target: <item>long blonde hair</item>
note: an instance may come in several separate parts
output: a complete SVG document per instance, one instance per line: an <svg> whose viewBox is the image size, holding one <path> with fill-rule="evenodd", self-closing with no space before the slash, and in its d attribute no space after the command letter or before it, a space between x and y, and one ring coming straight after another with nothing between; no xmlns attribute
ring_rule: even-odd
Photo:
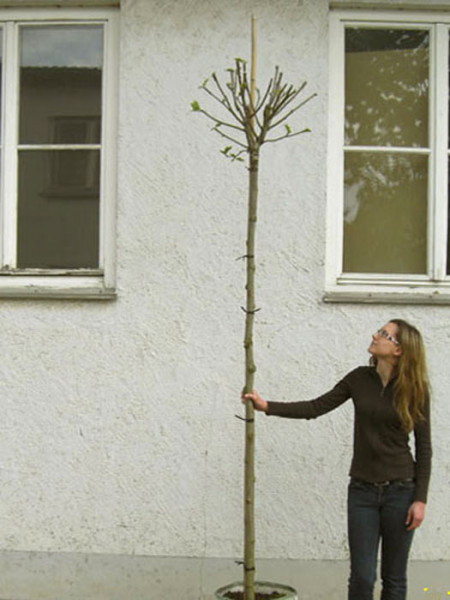
<svg viewBox="0 0 450 600"><path fill-rule="evenodd" d="M411 431L417 423L425 419L423 410L429 393L429 385L426 366L425 349L421 335L417 328L402 319L391 319L389 323L394 323L398 329L396 337L402 350L397 367L397 376L394 386L394 405L401 422L402 428L407 432Z"/></svg>

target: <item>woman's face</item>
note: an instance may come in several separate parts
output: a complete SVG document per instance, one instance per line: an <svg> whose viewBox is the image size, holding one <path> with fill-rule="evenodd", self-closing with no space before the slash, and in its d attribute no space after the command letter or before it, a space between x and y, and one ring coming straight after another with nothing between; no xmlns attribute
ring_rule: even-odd
<svg viewBox="0 0 450 600"><path fill-rule="evenodd" d="M402 352L397 338L398 332L398 328L396 324L391 322L389 322L372 335L372 341L368 349L368 350L374 357L388 359L398 358Z"/></svg>

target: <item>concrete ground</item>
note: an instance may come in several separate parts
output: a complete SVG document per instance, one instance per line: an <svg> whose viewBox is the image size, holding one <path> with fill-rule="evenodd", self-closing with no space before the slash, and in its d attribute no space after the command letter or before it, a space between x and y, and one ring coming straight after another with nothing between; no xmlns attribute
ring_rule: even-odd
<svg viewBox="0 0 450 600"><path fill-rule="evenodd" d="M0 600L214 600L214 589L240 579L241 569L230 559L163 558L137 556L22 552L0 552ZM280 582L293 586L298 592L298 600L345 600L348 565L346 561L259 560L257 566L258 578L262 580ZM408 600L440 600L450 598L450 562L428 562L412 561L410 565Z"/></svg>

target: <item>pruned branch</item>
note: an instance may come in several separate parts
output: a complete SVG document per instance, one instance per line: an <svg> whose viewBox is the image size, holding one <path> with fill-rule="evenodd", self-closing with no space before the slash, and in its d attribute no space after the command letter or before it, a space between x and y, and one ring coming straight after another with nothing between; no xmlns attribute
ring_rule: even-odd
<svg viewBox="0 0 450 600"><path fill-rule="evenodd" d="M313 98L318 94L314 93L290 111L275 123L270 124L270 129L274 129L275 128L285 121L293 114L297 111Z"/></svg>
<svg viewBox="0 0 450 600"><path fill-rule="evenodd" d="M271 79L264 94L260 100L256 103L255 109L255 113L258 113L264 105L271 90L273 79Z"/></svg>
<svg viewBox="0 0 450 600"><path fill-rule="evenodd" d="M223 89L215 73L213 73L212 78L222 96L224 105L233 116L239 123L244 124L244 118L243 120L244 115L240 114L236 114L232 107L232 106L226 93Z"/></svg>
<svg viewBox="0 0 450 600"><path fill-rule="evenodd" d="M297 132L288 132L284 135L280 136L276 138L271 138L273 139L267 138L265 140L265 142L276 142L285 139L300 135L304 133L311 132L310 128L306 128L302 130Z"/></svg>
<svg viewBox="0 0 450 600"><path fill-rule="evenodd" d="M232 113L234 117L237 121L241 122L241 121L238 116L234 113L227 97L225 96L221 97L216 94L207 87L207 85L202 84L199 89L206 92L206 93L219 103L223 105L227 110Z"/></svg>
<svg viewBox="0 0 450 600"><path fill-rule="evenodd" d="M271 143L306 133L310 129L304 128L297 132L286 125L286 133L268 138L267 134L277 128L313 98L317 95L313 93L292 108L290 108L301 95L307 85L305 81L297 87L284 81L283 74L277 65L263 94L259 89L255 89L254 99L251 93L251 85L247 69L247 64L244 60L236 58L234 68L227 69L229 77L225 84L221 83L215 72L210 78L205 80L200 87L208 96L226 110L232 118L231 122L215 115L202 107L196 101L191 104L192 110L201 113L214 123L213 130L226 139L241 148L239 154L245 150L249 152L258 151L265 142ZM230 129L243 135L242 139L223 130ZM225 156L230 157L238 155L227 152Z"/></svg>
<svg viewBox="0 0 450 600"><path fill-rule="evenodd" d="M246 130L242 127L240 127L231 123L226 123L228 122L223 121L212 115L203 109L199 107L200 108L194 109L194 110L203 114L208 118L214 122L215 122L217 126L229 127L230 128L240 131L244 132Z"/></svg>
<svg viewBox="0 0 450 600"><path fill-rule="evenodd" d="M246 150L247 150L247 146L238 140L237 140L226 134L222 131L219 129L220 125L216 125L218 126L213 127L213 131L215 131L220 135L226 139L227 139L238 145Z"/></svg>

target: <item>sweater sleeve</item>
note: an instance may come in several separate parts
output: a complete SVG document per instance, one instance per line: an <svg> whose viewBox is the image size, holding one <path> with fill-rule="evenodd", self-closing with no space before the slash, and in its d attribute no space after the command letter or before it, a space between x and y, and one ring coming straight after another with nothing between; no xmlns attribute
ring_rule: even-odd
<svg viewBox="0 0 450 600"><path fill-rule="evenodd" d="M268 402L268 409L266 414L269 416L276 416L288 418L305 419L314 419L335 409L345 402L351 395L351 390L349 380L349 374L336 384L334 388L328 392L317 398L312 400L287 403L277 402Z"/></svg>
<svg viewBox="0 0 450 600"><path fill-rule="evenodd" d="M424 409L424 420L418 423L414 428L415 446L415 487L414 500L419 501L426 502L431 471L432 446L431 445L430 410L430 403L428 395L427 397Z"/></svg>

